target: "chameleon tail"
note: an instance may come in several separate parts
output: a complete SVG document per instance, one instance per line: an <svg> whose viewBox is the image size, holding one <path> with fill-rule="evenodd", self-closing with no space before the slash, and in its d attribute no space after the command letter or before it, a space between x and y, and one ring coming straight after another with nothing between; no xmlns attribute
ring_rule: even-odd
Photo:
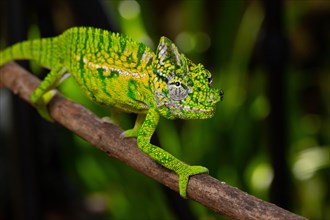
<svg viewBox="0 0 330 220"><path fill-rule="evenodd" d="M56 45L57 38L46 38L42 39L39 39L24 41L13 45L1 51L0 52L0 66L12 60L22 60L27 59L36 61L45 67L51 67L55 61L53 57L58 57L53 54L56 53Z"/></svg>

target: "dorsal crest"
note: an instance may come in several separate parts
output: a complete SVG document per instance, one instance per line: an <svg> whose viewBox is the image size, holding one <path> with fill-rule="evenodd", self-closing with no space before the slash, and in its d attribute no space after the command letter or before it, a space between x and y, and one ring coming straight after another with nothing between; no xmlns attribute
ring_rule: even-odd
<svg viewBox="0 0 330 220"><path fill-rule="evenodd" d="M163 36L160 40L156 53L156 57L158 61L156 69L157 69L156 74L167 79L168 80L176 75L184 75L187 70L186 60L184 56L183 55L179 53L178 49L172 41L167 38Z"/></svg>

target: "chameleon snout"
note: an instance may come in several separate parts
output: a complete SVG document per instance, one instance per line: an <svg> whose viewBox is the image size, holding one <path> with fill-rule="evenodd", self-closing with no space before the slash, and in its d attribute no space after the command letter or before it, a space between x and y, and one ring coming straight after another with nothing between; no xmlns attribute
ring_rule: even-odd
<svg viewBox="0 0 330 220"><path fill-rule="evenodd" d="M213 106L220 101L224 100L223 99L223 95L224 93L222 89L212 89L209 94L207 101L207 103L204 103L208 106Z"/></svg>

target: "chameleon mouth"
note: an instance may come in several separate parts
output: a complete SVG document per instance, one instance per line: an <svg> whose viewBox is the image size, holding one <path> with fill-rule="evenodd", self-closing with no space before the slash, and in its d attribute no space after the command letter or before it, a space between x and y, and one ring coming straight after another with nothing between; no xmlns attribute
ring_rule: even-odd
<svg viewBox="0 0 330 220"><path fill-rule="evenodd" d="M210 113L214 112L214 109L213 108L201 109L192 108L184 107L186 108L182 108L182 110L187 111L193 112L206 113Z"/></svg>
<svg viewBox="0 0 330 220"><path fill-rule="evenodd" d="M215 111L215 108L213 107L207 106L203 106L203 108L199 108L185 107L179 104L171 103L165 103L165 106L169 107L167 108L174 109L172 108L185 112L189 112L205 114L209 115L213 115Z"/></svg>

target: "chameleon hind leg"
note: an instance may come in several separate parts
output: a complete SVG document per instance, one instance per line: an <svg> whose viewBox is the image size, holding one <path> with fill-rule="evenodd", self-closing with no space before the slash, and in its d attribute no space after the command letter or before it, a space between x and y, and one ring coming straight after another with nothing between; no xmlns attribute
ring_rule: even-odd
<svg viewBox="0 0 330 220"><path fill-rule="evenodd" d="M135 137L139 136L138 135L138 133L145 119L146 115L144 114L138 114L136 119L134 127L131 129L124 131L121 135L122 138Z"/></svg>
<svg viewBox="0 0 330 220"><path fill-rule="evenodd" d="M55 95L55 91L51 89L56 87L61 80L63 76L66 71L66 69L61 66L57 66L59 67L54 68L49 72L45 78L33 92L31 96L31 101L36 107L40 115L44 118L49 121L53 121L52 117L49 114L47 107L47 105Z"/></svg>
<svg viewBox="0 0 330 220"><path fill-rule="evenodd" d="M150 144L151 137L155 130L159 120L159 115L154 109L150 109L147 114L145 119L141 127L137 137L137 142L140 149L154 160L163 166L175 172L179 177L179 192L182 197L186 198L187 187L190 176L203 173L208 173L208 169L204 167L200 166L191 166L183 162L176 158L172 155L164 150L154 145Z"/></svg>

